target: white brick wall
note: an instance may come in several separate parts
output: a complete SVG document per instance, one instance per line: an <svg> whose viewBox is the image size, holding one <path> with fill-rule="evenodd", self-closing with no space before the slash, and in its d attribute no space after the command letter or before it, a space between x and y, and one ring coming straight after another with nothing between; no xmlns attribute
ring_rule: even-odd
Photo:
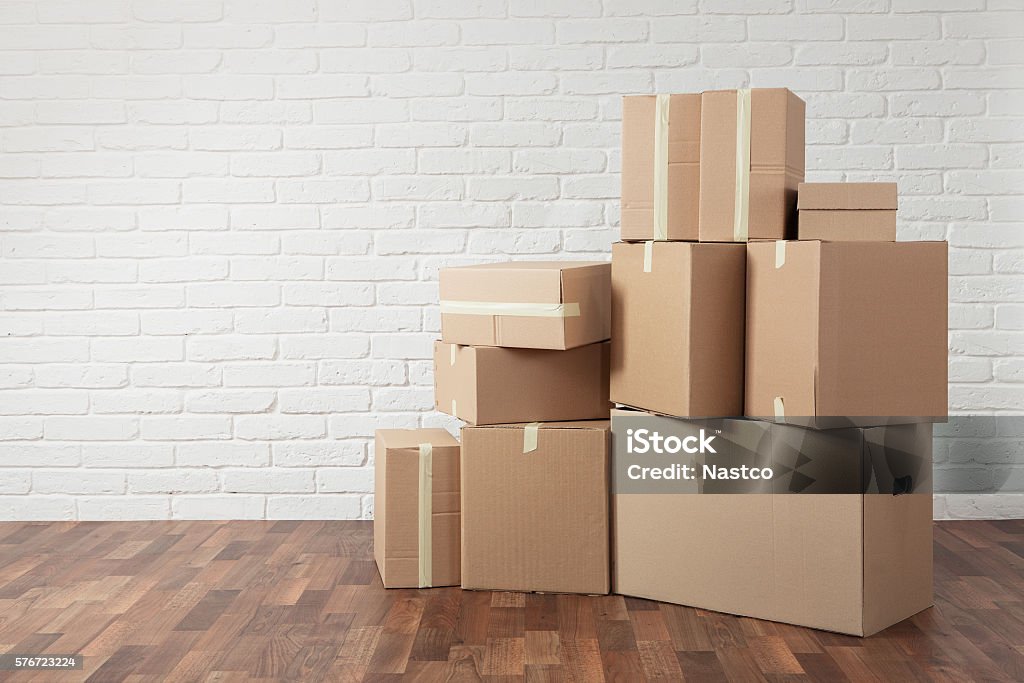
<svg viewBox="0 0 1024 683"><path fill-rule="evenodd" d="M898 179L902 192L900 237L951 240L951 404L956 411L1008 411L1024 407L1024 116L1024 6L1001 0L574 0L82 0L11 0L0 9L0 519L370 517L371 437L376 426L450 425L452 421L431 413L429 343L437 335L436 276L439 267L507 256L605 258L616 233L620 94L736 86L789 86L808 101L809 179ZM953 449L941 454L939 485L950 491L991 490L997 481L1024 483L1024 458L979 463ZM939 499L937 515L986 515L984 497ZM1014 515L1012 501L987 512Z"/></svg>

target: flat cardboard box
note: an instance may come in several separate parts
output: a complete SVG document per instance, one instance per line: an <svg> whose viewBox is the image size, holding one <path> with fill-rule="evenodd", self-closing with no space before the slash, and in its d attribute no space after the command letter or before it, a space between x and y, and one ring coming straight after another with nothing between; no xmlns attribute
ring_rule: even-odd
<svg viewBox="0 0 1024 683"><path fill-rule="evenodd" d="M535 433L535 449L525 425L463 427L462 507L463 511L462 588L530 592L605 594L609 591L609 420L543 423Z"/></svg>
<svg viewBox="0 0 1024 683"><path fill-rule="evenodd" d="M623 97L622 128L621 210L621 239L625 241L654 240L654 223L656 95L637 95ZM666 185L667 220L666 224L667 240L698 240L698 203L700 179L700 154L701 94L673 94L668 96L669 105L667 132L668 151Z"/></svg>
<svg viewBox="0 0 1024 683"><path fill-rule="evenodd" d="M601 342L564 351L537 349L463 346L434 342L435 409L473 424L496 424L521 422L607 419L609 415L609 342Z"/></svg>
<svg viewBox="0 0 1024 683"><path fill-rule="evenodd" d="M440 274L441 322L442 341L452 344L551 349L567 349L607 340L610 335L610 265L605 262L539 262L518 261L441 269Z"/></svg>
<svg viewBox="0 0 1024 683"><path fill-rule="evenodd" d="M611 398L613 402L675 416L734 416L743 413L743 357L745 274L745 250L742 244L715 244L676 242L654 242L649 245L637 243L617 243L613 245L612 268L613 305L612 309ZM646 249L650 249L650 272L645 272Z"/></svg>
<svg viewBox="0 0 1024 683"><path fill-rule="evenodd" d="M840 242L800 241L747 244L747 299L745 415L771 419L781 414L789 422L827 427L830 417L863 426L945 418L947 411L947 246L945 242Z"/></svg>
<svg viewBox="0 0 1024 683"><path fill-rule="evenodd" d="M932 559L931 426L922 424L819 432L781 424L720 420L726 434L747 431L757 424L764 434L756 443L771 458L796 458L808 462L833 457L836 450L862 464L864 460L909 462L925 476L908 492L896 495L889 491L857 494L773 493L614 493L613 498L613 590L620 594L860 636L872 635L932 605ZM624 428L618 412L612 414L615 436L614 467L620 467L619 430ZM891 474L903 477L904 470L894 468ZM696 420L689 427L705 426Z"/></svg>
<svg viewBox="0 0 1024 683"><path fill-rule="evenodd" d="M374 555L385 588L419 588L419 565L422 550L419 543L420 487L420 444L431 444L431 575L430 586L451 586L460 584L460 443L444 429L400 429L396 430L377 430L375 445Z"/></svg>
<svg viewBox="0 0 1024 683"><path fill-rule="evenodd" d="M798 211L799 215L798 236L801 240L845 241L896 241L897 183L801 183L798 190Z"/></svg>
<svg viewBox="0 0 1024 683"><path fill-rule="evenodd" d="M783 239L796 237L796 215L797 187L803 181L805 172L805 102L787 89L751 89L749 206L748 211L748 239ZM699 231L699 241L727 242L736 241L734 222L736 204L737 90L703 92L701 106L701 129Z"/></svg>

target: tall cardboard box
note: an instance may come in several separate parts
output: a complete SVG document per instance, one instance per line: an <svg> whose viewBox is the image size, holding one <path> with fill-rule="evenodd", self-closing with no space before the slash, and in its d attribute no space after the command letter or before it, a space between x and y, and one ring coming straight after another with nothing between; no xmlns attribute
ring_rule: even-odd
<svg viewBox="0 0 1024 683"><path fill-rule="evenodd" d="M536 262L518 261L441 269L439 279L442 341L453 344L552 349L567 349L607 340L610 333L610 265L605 262Z"/></svg>
<svg viewBox="0 0 1024 683"><path fill-rule="evenodd" d="M444 429L377 430L375 444L375 481L374 556L385 588L406 588L459 585L460 581L460 447L458 441Z"/></svg>
<svg viewBox="0 0 1024 683"><path fill-rule="evenodd" d="M741 414L743 403L743 358L745 267L744 245L676 242L614 243L612 259L612 292L611 401L675 416L731 416Z"/></svg>
<svg viewBox="0 0 1024 683"><path fill-rule="evenodd" d="M614 591L622 594L860 636L871 635L932 605L932 567L931 424L913 424L863 429L809 430L795 426L743 420L687 421L648 416L662 433L683 435L701 428L723 430L715 436L717 454L706 459L729 458L733 464L772 462L781 473L788 462L781 491L829 489L813 478L835 470L836 461L869 474L859 481L862 493L749 493L742 482L715 482L708 489L685 493L620 492L620 474L624 465L623 430L636 424L635 418L613 413L614 450L613 541Z"/></svg>
<svg viewBox="0 0 1024 683"><path fill-rule="evenodd" d="M805 175L805 103L787 88L715 91L703 92L701 104L701 131L699 225L699 240L718 242L742 242L759 239L783 239L796 237L796 217L797 190Z"/></svg>
<svg viewBox="0 0 1024 683"><path fill-rule="evenodd" d="M847 241L895 241L897 224L897 183L800 183L798 190L798 237L802 240Z"/></svg>
<svg viewBox="0 0 1024 683"><path fill-rule="evenodd" d="M947 246L945 242L840 242L797 241L747 244L747 306L745 416L778 418L813 426L832 426L837 418L859 425L942 419L947 413Z"/></svg>
<svg viewBox="0 0 1024 683"><path fill-rule="evenodd" d="M621 210L621 239L625 241L661 239L694 241L698 239L698 203L700 179L700 156L701 96L697 94L627 96L623 98L622 127Z"/></svg>
<svg viewBox="0 0 1024 683"><path fill-rule="evenodd" d="M610 407L608 394L609 374L609 342L601 342L564 351L513 348L461 346L435 341L434 352L435 408L473 424L493 424L522 422L608 419Z"/></svg>
<svg viewBox="0 0 1024 683"><path fill-rule="evenodd" d="M609 589L609 421L594 421L466 427L462 430L463 447L462 492L463 526L462 549L462 588L472 589L595 594L606 594Z"/></svg>

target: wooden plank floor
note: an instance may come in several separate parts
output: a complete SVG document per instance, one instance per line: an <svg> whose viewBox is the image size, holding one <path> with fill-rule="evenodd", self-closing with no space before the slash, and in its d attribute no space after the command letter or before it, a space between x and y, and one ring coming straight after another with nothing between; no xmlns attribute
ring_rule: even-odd
<svg viewBox="0 0 1024 683"><path fill-rule="evenodd" d="M372 531L369 522L222 522L0 523L0 652L84 654L85 672L42 673L18 672L3 681L113 681L390 680L406 677L416 680L608 680L681 679L701 681L1024 680L1024 521L936 523L936 607L869 639L862 639L618 596L598 597L472 592L457 589L383 590L371 556Z"/></svg>

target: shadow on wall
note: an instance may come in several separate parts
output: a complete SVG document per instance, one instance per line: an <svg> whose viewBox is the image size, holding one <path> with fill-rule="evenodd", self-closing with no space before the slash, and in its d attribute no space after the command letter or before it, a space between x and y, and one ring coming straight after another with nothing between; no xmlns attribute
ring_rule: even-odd
<svg viewBox="0 0 1024 683"><path fill-rule="evenodd" d="M951 416L948 422L934 425L934 457L935 493L1024 493L1024 416Z"/></svg>

